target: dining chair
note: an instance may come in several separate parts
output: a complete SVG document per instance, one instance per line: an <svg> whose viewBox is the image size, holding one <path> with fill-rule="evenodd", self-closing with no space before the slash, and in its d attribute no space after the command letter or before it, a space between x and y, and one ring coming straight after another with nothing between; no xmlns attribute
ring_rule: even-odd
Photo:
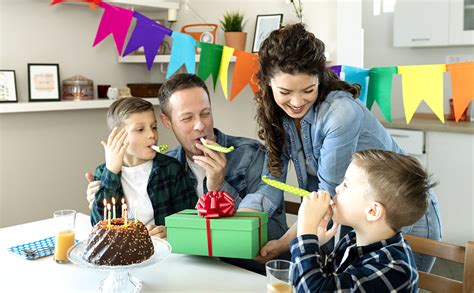
<svg viewBox="0 0 474 293"><path fill-rule="evenodd" d="M295 202L291 201L286 201L284 202L285 206L285 212L288 214L296 215L298 214L299 206L300 208L300 203Z"/></svg>
<svg viewBox="0 0 474 293"><path fill-rule="evenodd" d="M419 288L431 291L432 292L455 293L470 293L474 292L474 241L468 241L465 246L461 246L411 235L403 234L404 238L408 240L414 252L432 256L464 264L464 272L463 281L454 280L443 276L419 271Z"/></svg>

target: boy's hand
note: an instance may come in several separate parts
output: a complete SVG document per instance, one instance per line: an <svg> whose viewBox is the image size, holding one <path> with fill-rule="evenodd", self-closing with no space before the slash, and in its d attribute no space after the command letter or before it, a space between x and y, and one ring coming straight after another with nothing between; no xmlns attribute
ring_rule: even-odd
<svg viewBox="0 0 474 293"><path fill-rule="evenodd" d="M152 225L147 225L146 227L148 231L150 236L155 236L164 239L167 237L166 227L161 225L159 226L154 225L150 224Z"/></svg>
<svg viewBox="0 0 474 293"><path fill-rule="evenodd" d="M326 213L329 209L330 199L330 194L326 191L321 190L317 192L312 192L310 196L304 197L298 213L298 218L297 237L305 234L312 234L317 235L319 226Z"/></svg>
<svg viewBox="0 0 474 293"><path fill-rule="evenodd" d="M88 182L87 191L87 195L86 197L89 204L89 208L91 209L93 204L94 198L95 200L95 195L98 190L100 186L101 181L94 181L94 176L89 172L88 171L85 175L85 177Z"/></svg>
<svg viewBox="0 0 474 293"><path fill-rule="evenodd" d="M330 240L333 238L336 233L339 226L339 223L333 221L333 226L328 230L327 228L328 224L331 219L332 215L332 209L328 209L328 210L321 221L317 228L317 234L319 241L320 246L324 245L325 244Z"/></svg>
<svg viewBox="0 0 474 293"><path fill-rule="evenodd" d="M202 156L193 156L194 162L200 166L205 169L206 173L207 182L207 189L210 191L217 191L220 187L224 181L227 163L226 159L225 154L215 151L209 149L201 144L196 144L196 146L199 150L203 151L204 155ZM213 144L214 142L206 139L206 143Z"/></svg>
<svg viewBox="0 0 474 293"><path fill-rule="evenodd" d="M101 141L102 146L103 145L105 153L106 165L107 169L114 174L118 174L122 168L124 156L129 143L124 141L127 136L127 132L122 128L119 132L117 128L114 128L108 137L107 142Z"/></svg>

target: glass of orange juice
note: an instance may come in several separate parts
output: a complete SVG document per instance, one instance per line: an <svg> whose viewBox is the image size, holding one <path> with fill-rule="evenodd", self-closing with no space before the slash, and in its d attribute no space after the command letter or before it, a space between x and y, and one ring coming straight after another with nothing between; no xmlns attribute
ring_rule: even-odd
<svg viewBox="0 0 474 293"><path fill-rule="evenodd" d="M75 239L75 224L76 210L58 210L53 213L54 223L56 231L55 243L54 260L58 263L64 263L68 262L67 256L67 252L70 247L74 245Z"/></svg>
<svg viewBox="0 0 474 293"><path fill-rule="evenodd" d="M265 266L266 267L267 283L267 293L292 293L293 289L291 279L293 264L292 262L285 260L276 259L267 262Z"/></svg>

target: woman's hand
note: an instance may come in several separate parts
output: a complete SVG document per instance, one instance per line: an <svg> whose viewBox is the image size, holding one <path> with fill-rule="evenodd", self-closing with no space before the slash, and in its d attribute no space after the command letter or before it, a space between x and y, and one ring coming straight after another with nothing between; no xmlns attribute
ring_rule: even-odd
<svg viewBox="0 0 474 293"><path fill-rule="evenodd" d="M119 173L122 167L125 153L128 146L128 142L125 142L128 133L122 128L119 132L117 128L114 128L108 137L107 142L101 141L102 146L103 145L105 153L106 166L109 171L115 174Z"/></svg>
<svg viewBox="0 0 474 293"><path fill-rule="evenodd" d="M280 239L278 240L272 240L267 242L266 245L261 248L260 253L254 260L260 263L265 263L268 261L276 258L283 253L287 251L288 251L288 245L285 240Z"/></svg>
<svg viewBox="0 0 474 293"><path fill-rule="evenodd" d="M146 227L148 231L150 236L153 236L158 237L164 239L166 239L167 236L166 227L161 225L159 226L155 226L157 225L149 224L151 225L147 225Z"/></svg>

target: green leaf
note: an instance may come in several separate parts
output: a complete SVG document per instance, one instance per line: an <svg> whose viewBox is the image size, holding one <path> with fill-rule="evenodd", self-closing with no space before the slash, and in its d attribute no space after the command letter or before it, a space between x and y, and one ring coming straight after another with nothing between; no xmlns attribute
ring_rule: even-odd
<svg viewBox="0 0 474 293"><path fill-rule="evenodd" d="M244 21L244 15L238 11L233 11L229 12L229 11L223 15L223 19L219 21L224 32L242 32L244 27L246 23L246 21Z"/></svg>

